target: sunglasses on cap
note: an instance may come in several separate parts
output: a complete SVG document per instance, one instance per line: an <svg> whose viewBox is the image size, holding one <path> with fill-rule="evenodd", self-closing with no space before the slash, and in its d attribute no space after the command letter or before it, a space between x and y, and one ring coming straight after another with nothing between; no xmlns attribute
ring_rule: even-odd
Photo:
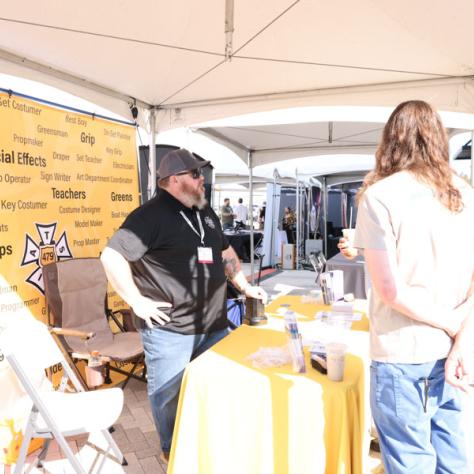
<svg viewBox="0 0 474 474"><path fill-rule="evenodd" d="M193 179L198 179L203 175L201 167L193 170L180 173L176 174L179 175L183 175L190 174Z"/></svg>

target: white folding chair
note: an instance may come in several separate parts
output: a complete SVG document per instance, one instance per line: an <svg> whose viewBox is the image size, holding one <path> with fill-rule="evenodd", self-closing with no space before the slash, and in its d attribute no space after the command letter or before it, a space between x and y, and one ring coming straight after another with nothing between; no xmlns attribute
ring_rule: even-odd
<svg viewBox="0 0 474 474"><path fill-rule="evenodd" d="M55 439L76 473L86 474L86 471L72 451L64 437L88 433L101 432L107 443L100 471L111 450L120 464L127 465L126 460L111 435L108 429L119 417L123 407L123 392L119 387L95 391L85 391L44 324L35 320L26 324L12 324L0 334L0 348L17 376L26 393L31 400L32 406L24 432L24 436L14 474L22 474L29 444L32 438L43 438L47 440ZM59 390L55 390L46 378L46 369L60 363L65 373ZM76 392L69 393L62 391L70 380Z"/></svg>

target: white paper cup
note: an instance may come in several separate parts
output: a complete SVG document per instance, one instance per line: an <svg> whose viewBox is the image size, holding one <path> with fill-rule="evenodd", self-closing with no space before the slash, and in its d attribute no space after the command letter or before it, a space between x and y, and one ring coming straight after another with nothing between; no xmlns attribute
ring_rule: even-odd
<svg viewBox="0 0 474 474"><path fill-rule="evenodd" d="M338 382L343 380L344 372L345 360L345 356L347 347L345 344L334 342L326 344L327 360L327 375L330 380Z"/></svg>
<svg viewBox="0 0 474 474"><path fill-rule="evenodd" d="M345 228L347 229L342 229L342 233L344 238L348 241L348 245L349 247L353 247L355 234L355 228Z"/></svg>

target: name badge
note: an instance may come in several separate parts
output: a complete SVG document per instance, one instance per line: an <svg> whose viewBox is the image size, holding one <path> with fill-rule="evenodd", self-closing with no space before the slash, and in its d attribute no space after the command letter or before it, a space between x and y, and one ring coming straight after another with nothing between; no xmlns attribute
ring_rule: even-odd
<svg viewBox="0 0 474 474"><path fill-rule="evenodd" d="M213 263L213 259L212 248L208 247L198 247L198 262L201 263L208 264Z"/></svg>

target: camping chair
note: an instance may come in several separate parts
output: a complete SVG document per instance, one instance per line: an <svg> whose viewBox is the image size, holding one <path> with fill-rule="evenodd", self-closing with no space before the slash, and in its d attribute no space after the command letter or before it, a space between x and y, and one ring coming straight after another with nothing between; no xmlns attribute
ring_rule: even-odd
<svg viewBox="0 0 474 474"><path fill-rule="evenodd" d="M145 369L141 375L136 375L135 371L139 363L144 364L144 353L139 334L135 331L126 332L116 314L107 309L107 278L101 262L98 258L80 258L55 262L43 267L43 273L46 301L47 300L49 325L54 327L52 331L58 339L66 354L74 362L78 359L89 359L91 351L97 351L106 360L111 359L106 364L106 383L110 383L109 369L127 376L122 385L124 389L131 377L146 382ZM112 362L119 363L135 363L129 373L111 364ZM118 333L112 333L107 316L111 317L120 329ZM83 339L67 336L60 329L74 330L76 335L82 335ZM75 368L78 376L84 381L79 371Z"/></svg>
<svg viewBox="0 0 474 474"><path fill-rule="evenodd" d="M102 463L110 456L111 450L119 464L126 465L126 460L107 429L120 417L124 401L123 392L119 387L95 391L85 391L45 325L37 320L32 320L27 323L14 322L0 334L0 347L32 404L24 432L24 436L15 468L14 474L22 473L29 445L32 438L41 438L47 441L37 460L40 465L52 438L54 438L76 473L86 473L64 437L96 432L101 432L107 443ZM54 390L51 383L46 377L46 369L61 362L65 374L59 388L65 388L69 381L76 392L70 393Z"/></svg>

